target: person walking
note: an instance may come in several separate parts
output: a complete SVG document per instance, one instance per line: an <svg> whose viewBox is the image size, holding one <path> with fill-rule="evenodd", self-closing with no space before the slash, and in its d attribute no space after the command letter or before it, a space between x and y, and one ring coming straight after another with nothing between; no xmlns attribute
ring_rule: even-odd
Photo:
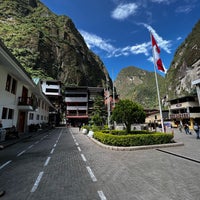
<svg viewBox="0 0 200 200"><path fill-rule="evenodd" d="M187 124L184 124L184 129L186 134L190 134L189 127Z"/></svg>
<svg viewBox="0 0 200 200"><path fill-rule="evenodd" d="M178 126L180 132L182 133L182 126L180 122Z"/></svg>
<svg viewBox="0 0 200 200"><path fill-rule="evenodd" d="M195 121L194 128L195 133L196 131L197 139L200 139L199 133L200 135L199 130L200 132L199 127L199 126Z"/></svg>

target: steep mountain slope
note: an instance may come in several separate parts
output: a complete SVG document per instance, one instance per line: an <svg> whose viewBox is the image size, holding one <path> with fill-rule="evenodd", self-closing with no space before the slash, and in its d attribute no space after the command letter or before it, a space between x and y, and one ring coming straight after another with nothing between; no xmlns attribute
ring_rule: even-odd
<svg viewBox="0 0 200 200"><path fill-rule="evenodd" d="M115 85L117 89L118 94L120 95L120 99L129 99L137 102L144 106L146 108L158 108L158 101L156 85L155 73L154 72L150 72L131 66L121 70L117 77L116 82L115 80ZM158 75L158 82L160 94L160 96L162 99L165 95L166 89L164 79L162 76Z"/></svg>
<svg viewBox="0 0 200 200"><path fill-rule="evenodd" d="M192 81L197 79L200 78L200 21L198 21L196 25L194 27L192 31L185 40L179 47L176 51L176 52L172 61L166 77L166 83L168 86L168 90L169 98L175 98L180 97L186 95L194 94L195 93L195 89L191 84Z"/></svg>
<svg viewBox="0 0 200 200"><path fill-rule="evenodd" d="M80 34L77 30L71 19L66 16L58 16L54 14L38 0L0 0L0 37L26 70L33 76L44 78L48 77L61 80L66 85L104 86L107 79L111 85L112 82L104 65L98 56L89 50Z"/></svg>

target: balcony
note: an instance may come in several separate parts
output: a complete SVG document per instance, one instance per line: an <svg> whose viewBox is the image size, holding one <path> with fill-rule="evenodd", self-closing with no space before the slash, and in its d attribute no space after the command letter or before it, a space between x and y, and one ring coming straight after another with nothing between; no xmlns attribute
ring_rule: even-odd
<svg viewBox="0 0 200 200"><path fill-rule="evenodd" d="M65 102L88 102L88 98L86 97L65 97Z"/></svg>
<svg viewBox="0 0 200 200"><path fill-rule="evenodd" d="M35 110L37 106L35 105L37 105L33 98L29 97L19 97L18 100L18 109L21 110L27 111L31 111Z"/></svg>
<svg viewBox="0 0 200 200"><path fill-rule="evenodd" d="M88 110L87 106L67 106L67 110L73 110L77 111L78 110L83 110L87 111Z"/></svg>

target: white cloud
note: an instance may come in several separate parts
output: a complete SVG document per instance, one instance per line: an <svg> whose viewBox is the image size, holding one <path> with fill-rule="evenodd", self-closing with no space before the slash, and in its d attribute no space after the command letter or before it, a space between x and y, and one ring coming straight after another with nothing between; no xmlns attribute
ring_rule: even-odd
<svg viewBox="0 0 200 200"><path fill-rule="evenodd" d="M165 40L160 36L158 34L150 25L144 24L143 24L154 36L157 42L159 47L166 51L166 52L170 54L171 52L171 41L167 40Z"/></svg>
<svg viewBox="0 0 200 200"><path fill-rule="evenodd" d="M179 36L177 39L177 40L181 40L183 38Z"/></svg>
<svg viewBox="0 0 200 200"><path fill-rule="evenodd" d="M129 3L127 4L122 4L118 5L116 9L111 13L112 18L120 20L126 19L127 18L131 15L135 15L137 8L138 10L138 5L134 3Z"/></svg>
<svg viewBox="0 0 200 200"><path fill-rule="evenodd" d="M193 8L193 6L191 5L187 5L185 6L181 6L176 9L176 12L179 13L183 13L187 14L191 12Z"/></svg>
<svg viewBox="0 0 200 200"><path fill-rule="evenodd" d="M169 4L170 2L170 0L151 0L151 2L156 3L165 3Z"/></svg>
<svg viewBox="0 0 200 200"><path fill-rule="evenodd" d="M106 40L94 34L86 32L87 31L80 30L80 32L84 38L85 41L88 47L88 48L97 50L97 48L107 53L107 57L114 57L134 55L143 54L146 56L149 56L152 48L151 47L150 36L148 41L140 44L130 45L123 47L117 48L110 43L109 40ZM171 48L170 50L171 44L171 42L163 39L164 38L160 37L152 27L146 24L142 24L150 31L151 31L155 38L160 48L161 48L167 52L167 53L171 53Z"/></svg>
<svg viewBox="0 0 200 200"><path fill-rule="evenodd" d="M138 44L132 46L128 46L121 48L117 48L115 47L106 40L94 34L92 34L82 30L80 30L81 35L83 36L86 43L88 47L89 48L91 49L96 47L97 48L106 52L108 57L112 57L127 56L131 54L143 54L147 56L148 56L148 49L150 45L150 42L146 43Z"/></svg>
<svg viewBox="0 0 200 200"><path fill-rule="evenodd" d="M94 34L92 34L82 30L80 30L80 32L84 39L89 49L96 47L109 53L115 50L115 47L114 47L105 40L98 36Z"/></svg>

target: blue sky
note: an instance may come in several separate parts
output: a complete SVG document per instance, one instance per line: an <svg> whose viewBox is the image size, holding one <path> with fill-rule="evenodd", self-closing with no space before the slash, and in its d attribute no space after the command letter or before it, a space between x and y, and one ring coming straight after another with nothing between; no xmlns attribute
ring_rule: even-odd
<svg viewBox="0 0 200 200"><path fill-rule="evenodd" d="M156 40L161 51L160 56L166 69L168 69L178 46L182 43L191 31L194 26L200 18L200 0L133 0L77 0L40 0L52 11L58 15L65 15L71 18L79 32L81 33L84 38L86 43L91 50L98 55L103 62L113 80L116 78L121 69L129 66L133 66L150 71L154 71L154 66L152 56L152 50L149 31L152 32ZM164 76L160 71L159 73Z"/></svg>

